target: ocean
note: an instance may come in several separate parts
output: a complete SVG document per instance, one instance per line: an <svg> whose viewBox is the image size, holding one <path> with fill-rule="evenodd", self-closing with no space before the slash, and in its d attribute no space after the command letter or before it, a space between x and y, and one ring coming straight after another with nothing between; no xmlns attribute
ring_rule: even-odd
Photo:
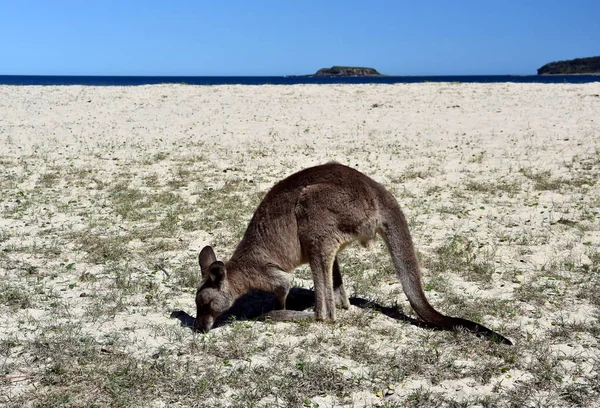
<svg viewBox="0 0 600 408"><path fill-rule="evenodd" d="M580 84L600 81L600 75L555 75L549 76L527 75L451 76L394 76L372 77L324 77L302 76L38 76L0 75L0 85L79 85L102 86L133 86L157 84L223 85L231 85L235 84L248 85L268 85L321 84L383 84L441 82L468 83L563 83Z"/></svg>

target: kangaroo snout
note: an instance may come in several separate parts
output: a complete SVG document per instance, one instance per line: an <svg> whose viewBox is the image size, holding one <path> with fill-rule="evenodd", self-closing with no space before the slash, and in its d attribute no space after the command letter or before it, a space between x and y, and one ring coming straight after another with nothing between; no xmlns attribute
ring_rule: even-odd
<svg viewBox="0 0 600 408"><path fill-rule="evenodd" d="M214 322L212 318L199 318L197 317L194 323L194 330L197 332L203 333L207 333L212 327Z"/></svg>

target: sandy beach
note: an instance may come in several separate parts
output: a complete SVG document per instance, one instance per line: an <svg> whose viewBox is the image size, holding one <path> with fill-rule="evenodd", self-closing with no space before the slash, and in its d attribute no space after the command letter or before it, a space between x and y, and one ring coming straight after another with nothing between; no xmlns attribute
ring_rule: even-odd
<svg viewBox="0 0 600 408"><path fill-rule="evenodd" d="M600 392L600 84L490 84L426 83L385 85L210 86L164 85L131 87L37 86L0 86L0 405L11 406L238 406L453 406L596 406ZM239 320L199 335L171 316L173 310L195 315L194 293L200 280L197 252L209 243L224 260L232 253L260 199L276 181L303 168L333 160L354 167L385 185L396 197L406 213L421 263L426 294L439 311L479 322L510 337L516 345L508 347L469 334L424 329L363 307L340 310L335 324ZM383 243L372 249L350 246L339 257L346 287L354 295L414 316L393 271ZM301 267L292 278L294 286L311 289L310 270Z"/></svg>

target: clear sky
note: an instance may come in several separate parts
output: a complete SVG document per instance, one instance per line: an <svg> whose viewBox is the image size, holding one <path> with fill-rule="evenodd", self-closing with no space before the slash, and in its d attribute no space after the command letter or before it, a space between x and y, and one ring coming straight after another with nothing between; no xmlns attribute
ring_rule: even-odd
<svg viewBox="0 0 600 408"><path fill-rule="evenodd" d="M512 0L496 1L444 0L300 1L278 0L168 0L122 1L72 0L0 0L0 74L53 75L281 75L314 73L319 68L335 65L369 66L389 75L442 75L535 74L537 68L550 61L600 55L600 0Z"/></svg>

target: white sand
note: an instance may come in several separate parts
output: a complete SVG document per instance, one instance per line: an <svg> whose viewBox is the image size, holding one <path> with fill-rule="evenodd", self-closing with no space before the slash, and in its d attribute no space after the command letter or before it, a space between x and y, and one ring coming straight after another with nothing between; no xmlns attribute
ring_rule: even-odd
<svg viewBox="0 0 600 408"><path fill-rule="evenodd" d="M82 291L103 291L97 286L69 288L66 284L86 270L103 278L107 268L88 262L78 245L68 242L68 233L86 227L91 217L101 220L111 216L111 207L102 206L103 190L124 180L131 186L148 188L144 178L154 173L162 186L181 169L191 169L195 178L182 180L178 192L202 213L202 192L231 180L253 181L256 195L264 193L274 181L302 168L332 160L353 166L392 188L410 218L416 245L421 253L430 254L453 234L464 236L489 249L498 275L490 286L453 276L449 279L455 290L469 297L512 299L516 288L537 276L544 265L569 261L578 267L594 268L590 255L600 244L600 183L591 182L574 189L537 189L525 173L546 174L548 179L571 179L579 174L598 176L600 161L600 83L580 85L430 83L385 85L207 86L166 85L131 87L40 87L0 86L0 193L5 212L0 217L1 247L26 245L27 250L5 251L8 262L23 262L36 267L42 276L60 272L50 285L57 300L68 302L72 321L80 322L83 332L111 335L130 327L128 353L145 358L161 347L175 347L178 341L187 342L192 335L182 328L179 341L153 329L154 325L177 326L177 321L167 318L171 309L179 307L195 315L193 294L168 287L168 308L153 307L141 316L122 311L116 318L100 322L87 320L86 299L78 297ZM517 341L526 342L526 334L543 337L559 318L571 322L598 319L598 308L585 301L578 301L575 290L566 296L573 301L567 310L541 310L522 301L520 315L504 321L488 315L484 323L491 327L508 327ZM50 324L54 311L47 306L53 299L33 297L43 303L14 313L5 305L0 305L0 338L34 336L38 327ZM196 230L176 233L187 249L165 250L162 254L170 268L189 262L199 248L214 239L208 227L198 224ZM429 386L461 400L470 395L489 395L491 386L461 380ZM490 194L465 191L464 183L497 184L506 181L519 181L517 193ZM84 179L84 186L74 186L60 177L51 186L42 186L45 174L68 174L70 170L88 170L98 180ZM12 211L17 193L49 195L18 217ZM232 251L243 225L223 225L226 247L216 249L224 257ZM428 382L416 377L390 386L396 391L391 401ZM583 337L571 346L598 360L598 339ZM17 286L26 284L25 278L8 267L0 267L0 279ZM148 242L129 242L133 264L149 268L136 254L145 254ZM30 357L13 357L8 376L31 372L24 364ZM11 383L9 394L18 395L37 383L35 379ZM368 390L354 395L357 405L382 402ZM57 239L63 253L53 258L34 249L51 245ZM416 340L412 333L420 329L405 324L406 345ZM60 269L64 258L77 264L77 272ZM555 224L561 220L575 221L582 229ZM36 319L25 330L20 322L26 315ZM128 299L143 308L144 294ZM526 244L502 245L504 241L517 242L526 235ZM502 277L518 272L518 283ZM509 383L528 374L516 371ZM399 288L385 284L377 293ZM330 398L321 398L322 407L333 402ZM118 224L108 234L118 234ZM69 204L71 211L60 210Z"/></svg>

